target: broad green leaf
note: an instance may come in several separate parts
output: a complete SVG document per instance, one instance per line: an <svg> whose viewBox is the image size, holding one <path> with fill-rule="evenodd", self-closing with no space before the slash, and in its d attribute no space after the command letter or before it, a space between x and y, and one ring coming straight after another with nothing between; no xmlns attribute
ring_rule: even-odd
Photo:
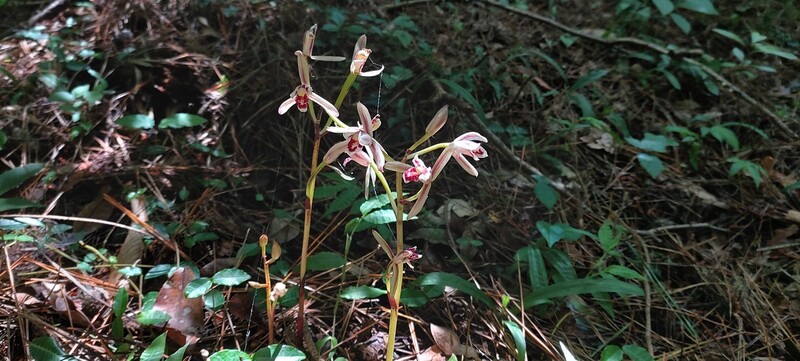
<svg viewBox="0 0 800 361"><path fill-rule="evenodd" d="M567 224L561 223L551 224L544 221L538 221L536 224L537 228L540 232L547 242L549 247L551 247L556 243L562 239L565 239L569 241L573 241L577 240L582 236L587 236L591 238L596 238L593 234L573 227Z"/></svg>
<svg viewBox="0 0 800 361"><path fill-rule="evenodd" d="M213 285L210 279L205 277L201 277L191 281L187 284L185 288L184 293L187 298L195 298L200 297L210 290Z"/></svg>
<svg viewBox="0 0 800 361"><path fill-rule="evenodd" d="M524 253L525 259L528 265L529 280L533 290L545 287L548 285L548 276L541 250L534 247L524 247Z"/></svg>
<svg viewBox="0 0 800 361"><path fill-rule="evenodd" d="M752 44L756 44L768 39L768 37L756 31L752 31L750 34L750 40Z"/></svg>
<svg viewBox="0 0 800 361"><path fill-rule="evenodd" d="M686 18L681 15L677 13L672 13L671 12L670 17L679 29L685 34L689 34L691 31L691 24Z"/></svg>
<svg viewBox="0 0 800 361"><path fill-rule="evenodd" d="M605 270L605 272L618 277L626 279L637 280L643 280L646 278L638 272L625 266L619 265L609 265Z"/></svg>
<svg viewBox="0 0 800 361"><path fill-rule="evenodd" d="M468 295L482 302L492 308L494 305L493 301L484 293L473 284L466 280L456 275L443 272L434 272L423 275L414 282L422 286L428 285L449 286L467 294Z"/></svg>
<svg viewBox="0 0 800 361"><path fill-rule="evenodd" d="M412 308L419 307L426 305L430 298L434 297L418 289L414 288L407 288L403 287L405 288L401 291L401 298L400 296L401 303L407 306Z"/></svg>
<svg viewBox="0 0 800 361"><path fill-rule="evenodd" d="M112 308L115 317L120 318L124 313L127 307L129 296L126 288L120 288L115 296L113 301Z"/></svg>
<svg viewBox="0 0 800 361"><path fill-rule="evenodd" d="M75 358L68 357L54 338L49 336L43 336L35 339L30 343L29 351L31 358L35 361L60 361L71 360Z"/></svg>
<svg viewBox="0 0 800 361"><path fill-rule="evenodd" d="M305 354L299 350L289 345L281 344L274 344L260 349L253 354L252 359L254 361L301 361L306 359Z"/></svg>
<svg viewBox="0 0 800 361"><path fill-rule="evenodd" d="M216 273L211 279L214 284L225 286L235 286L240 284L250 279L250 275L243 271L239 269L227 268L229 269L224 269Z"/></svg>
<svg viewBox="0 0 800 361"><path fill-rule="evenodd" d="M567 92L570 93L582 88L595 82L607 75L610 71L606 69L597 69L590 72L584 76L580 78L569 88Z"/></svg>
<svg viewBox="0 0 800 361"><path fill-rule="evenodd" d="M616 248L620 241L622 236L625 232L625 228L622 227L607 219L601 226L598 232L598 241L603 249L606 253Z"/></svg>
<svg viewBox="0 0 800 361"><path fill-rule="evenodd" d="M378 298L380 296L387 294L387 290L379 289L374 287L366 286L351 286L343 289L339 295L339 297L349 300L370 299Z"/></svg>
<svg viewBox="0 0 800 361"><path fill-rule="evenodd" d="M675 7L671 0L652 0L653 4L654 4L661 14L663 16L665 16L673 12Z"/></svg>
<svg viewBox="0 0 800 361"><path fill-rule="evenodd" d="M660 159L656 156L644 153L637 154L637 158L640 164L654 180L656 178L664 171L664 166Z"/></svg>
<svg viewBox="0 0 800 361"><path fill-rule="evenodd" d="M166 276L174 266L170 264L159 264L150 269L147 273L144 278L147 280L157 278L162 276Z"/></svg>
<svg viewBox="0 0 800 361"><path fill-rule="evenodd" d="M205 307L211 310L217 310L221 309L224 304L225 300L224 296L221 291L216 289L212 289L206 293L204 299L203 299Z"/></svg>
<svg viewBox="0 0 800 361"><path fill-rule="evenodd" d="M188 343L183 346L177 350L166 359L166 361L182 361L186 350L191 344L188 344Z"/></svg>
<svg viewBox="0 0 800 361"><path fill-rule="evenodd" d="M373 211L366 215L362 217L362 220L370 223L376 225L392 223L395 223L396 219L395 215L394 210L390 209L382 209ZM404 214L403 218L404 220L408 217Z"/></svg>
<svg viewBox="0 0 800 361"><path fill-rule="evenodd" d="M121 117L117 120L117 124L123 127L131 129L149 129L154 127L155 121L150 117L146 115L140 114L134 115L129 115Z"/></svg>
<svg viewBox="0 0 800 361"><path fill-rule="evenodd" d="M732 157L727 160L731 163L731 167L729 170L729 175L732 176L737 174L743 172L753 180L757 189L763 180L763 178L767 176L766 170L760 165L750 161L741 159L737 157Z"/></svg>
<svg viewBox="0 0 800 361"><path fill-rule="evenodd" d="M4 211L11 210L26 208L42 207L44 206L37 203L23 198L14 197L12 198L0 198L0 212Z"/></svg>
<svg viewBox="0 0 800 361"><path fill-rule="evenodd" d="M163 333L157 337L152 342L142 353L140 356L140 361L161 361L163 355L165 351L166 341L166 333Z"/></svg>
<svg viewBox="0 0 800 361"><path fill-rule="evenodd" d="M630 137L625 138L626 141L633 146L643 150L664 153L667 151L667 146L677 146L678 144L676 141L663 135L656 135L648 132L644 134L644 138L640 140Z"/></svg>
<svg viewBox="0 0 800 361"><path fill-rule="evenodd" d="M127 266L122 268L121 267L118 271L125 276L129 278L134 277L140 276L142 273L142 271L140 267L131 266Z"/></svg>
<svg viewBox="0 0 800 361"><path fill-rule="evenodd" d="M307 270L318 271L329 270L341 267L345 265L346 261L340 254L332 252L321 252L310 255L307 260Z"/></svg>
<svg viewBox="0 0 800 361"><path fill-rule="evenodd" d="M599 361L622 361L623 353L619 346L613 345L609 345L604 348Z"/></svg>
<svg viewBox="0 0 800 361"><path fill-rule="evenodd" d="M251 361L253 360L249 354L243 351L230 349L232 350L222 350L215 353L211 355L208 359L210 361Z"/></svg>
<svg viewBox="0 0 800 361"><path fill-rule="evenodd" d="M743 46L745 45L743 39L736 34L726 30L719 28L713 28L712 31L728 39L736 42Z"/></svg>
<svg viewBox="0 0 800 361"><path fill-rule="evenodd" d="M592 105L588 98L582 93L577 92L569 95L569 99L581 110L581 117L594 117L595 115Z"/></svg>
<svg viewBox="0 0 800 361"><path fill-rule="evenodd" d="M759 128L751 124L740 122L727 122L719 125L725 127L733 126L737 126L746 128L756 133L765 139L769 139L769 135Z"/></svg>
<svg viewBox="0 0 800 361"><path fill-rule="evenodd" d="M634 345L624 345L621 350L633 361L654 361L654 359L646 349L640 346Z"/></svg>
<svg viewBox="0 0 800 361"><path fill-rule="evenodd" d="M509 320L503 321L503 323L510 332L515 343L516 349L516 361L525 361L527 353L526 352L526 340L523 332L518 324Z"/></svg>
<svg viewBox="0 0 800 361"><path fill-rule="evenodd" d="M683 0L678 2L677 6L681 8L708 15L717 15L719 14L715 8L710 0Z"/></svg>
<svg viewBox="0 0 800 361"><path fill-rule="evenodd" d="M328 204L323 215L323 218L331 215L335 213L346 209L355 203L356 199L363 193L363 189L354 187L348 188L338 193L336 197Z"/></svg>
<svg viewBox="0 0 800 361"><path fill-rule="evenodd" d="M765 54L772 55L786 59L791 60L798 60L798 58L795 54L790 51L770 44L761 43L757 43L753 45L756 52L760 52Z"/></svg>
<svg viewBox="0 0 800 361"><path fill-rule="evenodd" d="M679 81L675 75L671 72L666 70L660 70L660 71L668 81L672 87L678 90L681 90L681 85Z"/></svg>
<svg viewBox="0 0 800 361"><path fill-rule="evenodd" d="M734 150L739 151L739 142L737 137L735 133L728 128L724 126L718 125L707 128L710 134L721 143L725 143L731 146Z"/></svg>
<svg viewBox="0 0 800 361"><path fill-rule="evenodd" d="M550 184L548 180L544 177L536 175L536 185L534 191L537 198L543 204L549 209L552 209L559 198L559 194Z"/></svg>
<svg viewBox="0 0 800 361"><path fill-rule="evenodd" d="M2 195L13 189L18 187L30 178L36 175L39 171L43 169L44 165L43 163L31 163L26 165L14 168L6 171L0 174L0 195Z"/></svg>
<svg viewBox="0 0 800 361"><path fill-rule="evenodd" d="M166 312L158 310L152 310L152 304L150 309L143 309L137 317L137 321L142 325L154 325L163 324L170 320L170 316Z"/></svg>
<svg viewBox="0 0 800 361"><path fill-rule="evenodd" d="M551 299L575 295L602 292L615 293L622 296L642 296L644 293L640 286L634 284L614 279L582 278L584 279L565 280L532 292L525 295L524 301L526 309L533 306L549 302Z"/></svg>
<svg viewBox="0 0 800 361"><path fill-rule="evenodd" d="M177 113L173 115L162 119L159 125L159 129L172 128L176 129L201 125L208 121L204 118L197 115L185 113Z"/></svg>
<svg viewBox="0 0 800 361"><path fill-rule="evenodd" d="M544 257L556 271L560 277L566 280L572 280L577 279L577 274L568 255L564 252L555 248L548 248L541 251Z"/></svg>

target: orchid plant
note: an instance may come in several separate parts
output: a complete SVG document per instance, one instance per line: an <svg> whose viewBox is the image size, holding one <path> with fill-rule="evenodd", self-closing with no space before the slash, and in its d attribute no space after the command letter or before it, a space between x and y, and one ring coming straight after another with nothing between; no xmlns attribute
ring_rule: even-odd
<svg viewBox="0 0 800 361"><path fill-rule="evenodd" d="M299 309L295 339L297 345L308 345L308 333L304 331L304 306L306 265L316 176L323 170L337 162L342 155L347 155L341 166L353 163L365 168L364 195L368 197L371 189L381 189L387 194L395 216L396 248L392 248L386 240L376 232L372 234L389 259L385 278L390 308L389 339L386 352L386 359L392 361L403 281L404 266L422 257L415 247L405 248L403 240L403 217L406 205L413 203L405 218L410 219L420 213L429 197L432 185L450 160L454 159L469 175L478 176L478 171L468 158L478 161L488 155L482 144L488 140L477 132L468 132L448 142L431 145L421 150L416 149L431 139L447 122L449 106L442 107L433 117L425 129L425 134L407 149L399 160L392 159L376 137L381 124L380 115L371 116L366 106L359 102L355 105L359 120L355 126L348 125L339 119L339 109L349 90L359 76L364 77L378 76L383 70L383 65L374 70L364 70L372 50L366 47L367 37L363 34L356 43L350 65L350 72L341 89L335 103L331 103L314 91L311 85L309 60L328 61L341 61L342 57L312 55L317 28L315 24L305 33L303 48L295 52L300 82L288 99L279 106L278 113L282 115L294 106L302 113L308 113L312 119L315 132L311 163L311 173L306 186L305 214L300 262L298 302ZM320 138L328 133L340 134L345 138L330 147L319 162ZM403 199L403 186L409 183L421 183L420 187L413 196ZM329 119L322 125L314 110L314 103L323 108ZM428 167L423 159L438 150L439 154L432 167ZM385 174L387 170L395 172L394 190L390 185Z"/></svg>

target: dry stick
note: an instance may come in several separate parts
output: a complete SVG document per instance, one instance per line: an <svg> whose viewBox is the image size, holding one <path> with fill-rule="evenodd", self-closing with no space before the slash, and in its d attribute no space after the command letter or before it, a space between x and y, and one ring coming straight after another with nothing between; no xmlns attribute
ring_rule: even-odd
<svg viewBox="0 0 800 361"><path fill-rule="evenodd" d="M500 138L495 135L477 116L473 107L464 101L452 95L443 89L441 83L433 77L428 78L436 90L437 94L434 98L440 97L444 98L447 102L452 103L467 115L467 119L473 127L479 128L479 132L486 137L495 149L499 150L502 155L509 160L518 164L528 172L543 177L549 181L550 185L562 192L566 192L566 187L562 182L554 180L546 176L537 168L513 153Z"/></svg>
<svg viewBox="0 0 800 361"><path fill-rule="evenodd" d="M722 84L725 89L755 107L765 115L788 135L795 139L799 137L797 133L790 129L783 120L754 98L721 75L709 67L687 56L700 56L705 54L702 49L690 49L678 47L674 48L668 48L640 39L631 37L609 38L599 37L583 31L569 27L557 21L538 14L527 11L521 10L490 0L485 0L486 4L550 25L568 33L593 41L608 45L615 45L620 44L629 45L633 45L650 49L661 54L670 55L677 55L682 60L688 63L699 67L718 82Z"/></svg>
<svg viewBox="0 0 800 361"><path fill-rule="evenodd" d="M8 247L3 247L4 256L9 278L11 290L14 296L13 297L18 312L16 312L20 335L23 346L23 352L26 359L30 359L29 351L29 345L28 336L26 330L27 329L26 324L23 320L22 309L19 299L16 295L17 295L15 279L8 251Z"/></svg>

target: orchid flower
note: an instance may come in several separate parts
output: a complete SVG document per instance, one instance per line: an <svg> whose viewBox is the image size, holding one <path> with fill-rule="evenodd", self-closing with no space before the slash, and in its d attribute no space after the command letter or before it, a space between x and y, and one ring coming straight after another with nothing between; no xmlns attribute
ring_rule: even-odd
<svg viewBox="0 0 800 361"><path fill-rule="evenodd" d="M313 89L310 84L310 70L305 54L300 51L295 51L298 63L298 71L301 82L290 95L290 97L279 106L278 113L282 115L288 111L295 104L300 112L307 112L309 105L309 100L319 105L332 117L338 117L339 113L335 106L325 99L313 92Z"/></svg>
<svg viewBox="0 0 800 361"><path fill-rule="evenodd" d="M313 55L313 50L316 34L317 29L317 25L315 23L310 29L305 32L304 39L303 48L302 52L304 56L313 60L322 61L341 61L345 60L345 57L337 56L317 56Z"/></svg>
<svg viewBox="0 0 800 361"><path fill-rule="evenodd" d="M371 71L362 71L363 68L372 51L366 47L367 38L366 35L361 35L355 45L352 59L350 67L350 72L354 74L366 77L371 77L379 75L384 70L384 66L382 64L379 69Z"/></svg>
<svg viewBox="0 0 800 361"><path fill-rule="evenodd" d="M447 145L431 168L426 167L422 161L416 155L413 161L414 166L403 165L396 162L391 162L386 168L396 171L403 171L403 179L406 183L415 181L424 183L419 192L408 200L417 199L408 214L409 218L416 216L421 210L428 198L431 186L451 157L456 159L460 166L468 173L474 176L478 175L477 169L466 159L465 155L471 157L476 161L487 156L487 152L480 143L488 141L485 137L476 132L468 132L458 137L452 142Z"/></svg>
<svg viewBox="0 0 800 361"><path fill-rule="evenodd" d="M352 160L366 168L365 197L368 197L369 185L376 183L376 174L370 165L370 162L374 162L379 171L383 172L383 169L386 162L382 145L374 138L374 131L381 126L380 116L371 117L367 108L363 104L359 102L357 108L360 120L358 127L329 127L328 131L334 133L341 133L345 137L344 141L334 144L323 157L323 162L329 164L336 160L341 153L347 153L348 157L344 162L345 165Z"/></svg>

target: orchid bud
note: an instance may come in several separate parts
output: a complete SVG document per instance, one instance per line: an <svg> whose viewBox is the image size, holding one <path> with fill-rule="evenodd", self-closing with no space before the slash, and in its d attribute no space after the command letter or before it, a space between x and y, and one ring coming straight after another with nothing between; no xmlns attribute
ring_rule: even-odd
<svg viewBox="0 0 800 361"><path fill-rule="evenodd" d="M432 136L440 130L444 126L447 121L448 116L448 112L449 106L445 105L436 113L427 126L425 132L428 137Z"/></svg>

